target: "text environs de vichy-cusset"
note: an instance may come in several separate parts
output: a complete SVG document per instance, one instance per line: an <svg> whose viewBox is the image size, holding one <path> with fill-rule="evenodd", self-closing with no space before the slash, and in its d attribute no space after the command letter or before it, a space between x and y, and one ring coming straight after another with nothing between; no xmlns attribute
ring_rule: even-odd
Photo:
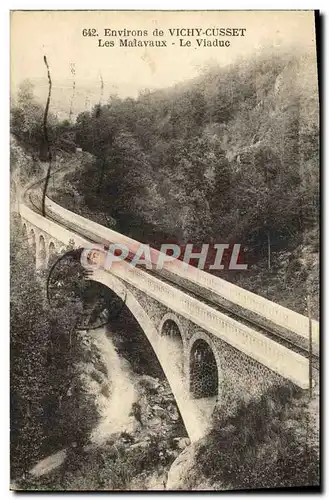
<svg viewBox="0 0 329 500"><path fill-rule="evenodd" d="M151 35L154 38L145 38L150 36L149 30L129 30L125 28L121 30L116 30L109 28L104 28L104 37L107 37L107 41L99 38L99 47L111 47L115 46L115 39L118 39L119 46L124 47L167 47L169 44L174 45L176 44L182 47L190 47L193 43L199 47L229 47L231 43L230 41L231 37L245 37L247 28L227 28L211 27L209 28L168 28L167 33L159 28L154 29ZM163 38L169 35L169 38Z"/></svg>

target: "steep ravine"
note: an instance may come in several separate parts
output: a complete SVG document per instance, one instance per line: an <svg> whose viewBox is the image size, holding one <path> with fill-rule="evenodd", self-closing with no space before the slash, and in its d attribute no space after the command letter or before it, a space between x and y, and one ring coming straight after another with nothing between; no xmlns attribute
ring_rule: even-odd
<svg viewBox="0 0 329 500"><path fill-rule="evenodd" d="M82 342L87 358L78 362L87 395L92 397L98 410L99 419L82 450L74 441L69 447L43 459L30 470L31 474L28 480L28 487L42 489L46 488L71 490L76 489L140 489L160 490L166 488L167 476L171 465L181 452L189 443L182 421L173 396L165 378L134 372L130 363L114 345L120 343L120 333L102 327L82 334Z"/></svg>

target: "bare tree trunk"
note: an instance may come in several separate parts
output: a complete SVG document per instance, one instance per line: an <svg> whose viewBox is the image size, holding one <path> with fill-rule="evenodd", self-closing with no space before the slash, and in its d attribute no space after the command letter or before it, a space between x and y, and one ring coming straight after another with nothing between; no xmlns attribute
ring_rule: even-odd
<svg viewBox="0 0 329 500"><path fill-rule="evenodd" d="M47 72L49 85L48 95L44 114L43 127L44 137L48 152L48 158L49 162L47 174L44 187L42 201L42 213L45 218L45 202L46 194L50 177L51 167L51 162L52 158L50 146L49 141L47 126L48 113L49 109L51 93L52 84L49 67L46 56L44 56L44 61L47 68Z"/></svg>

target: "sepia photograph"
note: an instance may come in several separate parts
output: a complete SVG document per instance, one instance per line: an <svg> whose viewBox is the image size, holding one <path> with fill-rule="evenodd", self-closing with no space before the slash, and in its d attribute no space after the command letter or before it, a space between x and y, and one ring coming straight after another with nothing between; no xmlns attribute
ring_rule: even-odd
<svg viewBox="0 0 329 500"><path fill-rule="evenodd" d="M11 10L10 23L10 491L142 491L320 491L320 135L319 74L320 14L312 10L167 10Z"/></svg>

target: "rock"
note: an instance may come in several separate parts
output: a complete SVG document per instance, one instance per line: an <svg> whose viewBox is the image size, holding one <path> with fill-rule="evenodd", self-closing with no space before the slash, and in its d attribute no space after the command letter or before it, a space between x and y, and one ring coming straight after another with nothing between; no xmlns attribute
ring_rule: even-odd
<svg viewBox="0 0 329 500"><path fill-rule="evenodd" d="M151 407L153 412L155 416L162 418L166 418L167 416L167 412L163 408L158 405L155 405Z"/></svg>
<svg viewBox="0 0 329 500"><path fill-rule="evenodd" d="M191 445L184 450L175 460L172 465L168 473L168 477L166 485L166 490L173 490L188 489L187 478L195 465L195 446Z"/></svg>
<svg viewBox="0 0 329 500"><path fill-rule="evenodd" d="M177 410L176 406L170 404L167 408L169 415L169 417L172 419L170 420L177 421L179 418L179 414Z"/></svg>
<svg viewBox="0 0 329 500"><path fill-rule="evenodd" d="M180 451L178 450L173 450L169 449L167 452L167 455L172 458L175 459L177 458L180 453Z"/></svg>
<svg viewBox="0 0 329 500"><path fill-rule="evenodd" d="M190 445L190 439L187 437L184 437L180 438L174 438L174 440L178 449L182 450L186 448L186 447Z"/></svg>
<svg viewBox="0 0 329 500"><path fill-rule="evenodd" d="M209 478L204 476L198 468L197 461L197 452L201 443L200 440L198 443L194 443L187 447L181 452L173 463L168 473L166 486L166 490L180 490L219 491L224 489L222 483L213 481Z"/></svg>
<svg viewBox="0 0 329 500"><path fill-rule="evenodd" d="M101 388L101 393L104 397L108 399L111 396L110 387L108 383L104 383Z"/></svg>
<svg viewBox="0 0 329 500"><path fill-rule="evenodd" d="M152 406L152 410L155 411L159 410L161 411L165 411L162 407L157 404L156 404Z"/></svg>
<svg viewBox="0 0 329 500"><path fill-rule="evenodd" d="M143 441L135 443L131 445L130 445L129 449L143 448L147 448L149 446L149 442L147 441Z"/></svg>
<svg viewBox="0 0 329 500"><path fill-rule="evenodd" d="M139 380L140 384L148 390L151 391L156 391L159 389L160 385L159 380L150 376L146 375L142 375Z"/></svg>
<svg viewBox="0 0 329 500"><path fill-rule="evenodd" d="M148 423L149 427L155 429L153 428L160 429L162 426L162 420L159 418L155 417L151 419L150 419Z"/></svg>

